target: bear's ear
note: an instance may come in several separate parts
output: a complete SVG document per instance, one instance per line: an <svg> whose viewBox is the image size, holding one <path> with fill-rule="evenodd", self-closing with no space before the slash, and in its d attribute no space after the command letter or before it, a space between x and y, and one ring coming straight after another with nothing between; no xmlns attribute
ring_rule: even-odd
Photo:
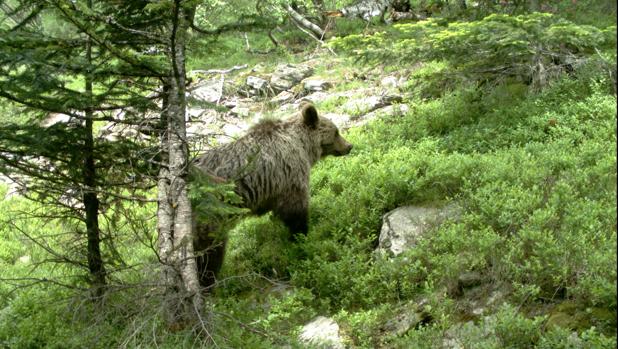
<svg viewBox="0 0 618 349"><path fill-rule="evenodd" d="M317 128L319 121L319 119L317 111L313 104L307 103L303 103L301 111L301 113L303 120L304 124L308 126L313 129Z"/></svg>

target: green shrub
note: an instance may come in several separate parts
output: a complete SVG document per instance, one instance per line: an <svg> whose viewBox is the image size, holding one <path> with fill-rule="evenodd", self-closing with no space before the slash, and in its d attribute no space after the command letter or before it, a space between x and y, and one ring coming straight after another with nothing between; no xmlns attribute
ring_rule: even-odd
<svg viewBox="0 0 618 349"><path fill-rule="evenodd" d="M381 32L370 35L353 35L332 40L329 44L334 48L350 51L370 62L395 61L400 64L408 64L416 62L447 61L449 74L462 75L461 79L493 84L513 80L529 84L536 88L545 87L549 81L559 78L564 72L572 71L593 62L602 71L604 64L597 55L598 50L613 51L616 44L615 25L602 29L585 25L578 25L550 13L536 13L515 16L492 14L478 21L468 21L448 22L443 19L431 19L414 23L397 24L393 30ZM615 69L616 64L615 56L610 65Z"/></svg>

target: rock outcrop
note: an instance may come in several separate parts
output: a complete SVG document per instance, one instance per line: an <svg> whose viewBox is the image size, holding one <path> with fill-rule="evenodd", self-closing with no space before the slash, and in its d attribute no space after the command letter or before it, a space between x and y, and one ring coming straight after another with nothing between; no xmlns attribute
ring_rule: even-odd
<svg viewBox="0 0 618 349"><path fill-rule="evenodd" d="M339 326L333 319L322 316L319 316L304 326L303 327L299 336L300 341L305 343L311 348L334 349L341 349L345 348L343 341L339 334Z"/></svg>
<svg viewBox="0 0 618 349"><path fill-rule="evenodd" d="M398 208L384 215L382 228L380 233L378 250L389 253L396 256L409 249L414 247L422 237L447 219L457 217L459 213L459 208L454 205L444 207L430 207L408 206Z"/></svg>

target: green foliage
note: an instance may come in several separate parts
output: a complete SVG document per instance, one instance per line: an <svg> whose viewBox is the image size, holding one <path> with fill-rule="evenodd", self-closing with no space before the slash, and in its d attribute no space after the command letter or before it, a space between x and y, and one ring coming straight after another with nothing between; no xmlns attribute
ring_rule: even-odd
<svg viewBox="0 0 618 349"><path fill-rule="evenodd" d="M613 348L616 344L616 337L607 337L599 332L593 327L581 333L574 332L558 327L543 330L544 317L526 318L512 306L506 303L493 315L484 318L477 323L470 321L444 330L444 324L438 323L409 332L404 337L398 338L388 344L392 347L403 348L413 347L418 348L432 348L442 345L444 336L449 343L465 347L492 349L507 348L537 348L541 349L558 348Z"/></svg>
<svg viewBox="0 0 618 349"><path fill-rule="evenodd" d="M226 262L221 275L226 285L226 292L235 292L252 288L258 274L264 276L276 279L287 278L289 274L289 265L301 257L298 247L290 243L290 234L286 227L279 221L270 216L254 217L244 220L228 233L229 240L228 245L232 246L226 256Z"/></svg>
<svg viewBox="0 0 618 349"><path fill-rule="evenodd" d="M191 201L192 208L197 220L205 223L220 224L230 219L231 216L237 216L249 211L237 206L242 203L242 198L235 193L233 183L218 183L210 176L198 170L192 170L190 178L189 197Z"/></svg>
<svg viewBox="0 0 618 349"><path fill-rule="evenodd" d="M606 95L602 86L592 81L575 83L567 79L553 84L538 96L524 92L505 103L509 91L521 91L517 85L500 86L492 92L459 90L439 100L414 104L407 117L376 121L360 131L353 130L345 137L355 145L354 156L343 159L327 159L312 173L312 192L311 233L302 247L309 258L291 267L292 283L311 289L322 299L329 298L333 307L366 308L384 301L410 298L424 289L434 289L439 285L450 287L461 273L470 270L481 270L492 280L519 285L518 299L528 302L559 297L573 298L582 304L598 305L615 312L616 238L615 223L616 158L615 147L615 97ZM416 248L389 262L370 256L382 214L402 204L446 201L456 198L466 209L458 224L444 224ZM605 332L610 331L613 325L599 323Z"/></svg>
<svg viewBox="0 0 618 349"><path fill-rule="evenodd" d="M462 272L481 269L492 279L520 285L519 299L529 302L562 294L582 302L614 309L615 248L608 249L616 240L611 218L615 215L615 151L608 151L615 141L615 99L595 87L566 80L555 84L540 95L531 97L524 93L505 104L503 98L518 86L501 86L491 93L460 90L440 100L414 104L407 117L377 121L360 130L352 130L346 137L355 145L354 156L341 159L326 159L312 174L311 233L300 246L304 258L298 261L288 258L274 262L277 250L283 256L288 256L285 240L270 234L266 219L242 228L249 233L238 245L243 252L232 260L249 262L236 270L266 270L262 262L269 259L279 271L288 267L294 285L310 289L334 309L341 307L348 309L365 308L380 302L411 298L426 287L451 286ZM393 260L371 257L381 215L391 209L404 204L448 201L455 197L466 209L458 224L445 224L411 251ZM580 91L580 101L565 103L563 99L575 90ZM263 242L253 244L254 234L269 236ZM260 258L250 258L252 249L259 250ZM265 259L259 245L272 256ZM275 240L279 247L270 247Z"/></svg>
<svg viewBox="0 0 618 349"><path fill-rule="evenodd" d="M547 13L535 13L517 16L492 14L479 21L465 22L447 22L441 19L431 19L419 22L395 25L393 30L369 35L352 35L330 41L332 48L353 52L364 60L371 62L377 62L387 60L409 64L414 62L443 61L448 63L449 75L461 75L460 79L472 80L483 83L515 80L538 87L545 87L548 81L557 78L563 72L576 70L581 66L592 64L598 66L604 65L603 60L597 55L597 51L612 51L616 44L616 26L609 26L603 29L585 25L578 25ZM615 55L611 63L616 66Z"/></svg>
<svg viewBox="0 0 618 349"><path fill-rule="evenodd" d="M266 331L291 332L294 328L293 324L300 323L304 323L309 321L316 316L315 312L311 310L307 312L307 307L313 304L315 297L313 293L306 289L300 288L292 292L288 292L280 297L272 295L268 297L268 302L270 306L268 314L260 323Z"/></svg>
<svg viewBox="0 0 618 349"><path fill-rule="evenodd" d="M21 238L17 232L13 230L6 224L0 224L0 265L5 266L2 269L6 270L15 263L17 262L20 257L27 255L27 243ZM8 212L10 206L16 206L18 200L2 200L0 203L0 208L4 212ZM0 185L0 197L4 197L6 192L8 191L8 187L4 185ZM3 215L2 215L1 220L11 219Z"/></svg>
<svg viewBox="0 0 618 349"><path fill-rule="evenodd" d="M205 38L198 36L191 39L189 43L188 48L190 55L187 62L187 70L220 69L227 69L233 66L245 64L249 66L256 65L262 62L264 55L260 53L273 49L273 45L268 38L265 33L253 33L247 33L247 40L237 33L233 33L223 34L216 38ZM289 58L288 54L283 49L277 49L272 52L270 59L277 61ZM246 47L249 42L250 48Z"/></svg>
<svg viewBox="0 0 618 349"><path fill-rule="evenodd" d="M75 295L66 289L62 290L48 287L32 287L11 301L9 305L0 310L0 345L12 348L81 348L85 347L96 348L104 348L113 346L121 332L120 328L114 326L112 322L102 319L103 315L99 315L98 321L87 304L73 312L67 311L67 305L64 300Z"/></svg>
<svg viewBox="0 0 618 349"><path fill-rule="evenodd" d="M550 330L542 337L536 347L540 349L548 349L553 348L557 349L580 348L591 348L608 349L616 347L616 337L607 337L600 333L593 327L585 331L580 334L572 333L567 330L558 327Z"/></svg>
<svg viewBox="0 0 618 349"><path fill-rule="evenodd" d="M448 71L448 65L444 62L439 62L433 61L425 63L411 74L409 79L404 86L404 90L411 92L412 98L428 99L437 98L443 96L444 94L454 90L457 86L462 84L463 82Z"/></svg>
<svg viewBox="0 0 618 349"><path fill-rule="evenodd" d="M555 13L563 14L566 18L580 24L594 25L600 28L609 26L616 25L617 9L617 4L611 1L599 0L579 0L575 1L559 1L551 5L553 5Z"/></svg>
<svg viewBox="0 0 618 349"><path fill-rule="evenodd" d="M573 24L554 15L536 14L517 16L493 15L476 22L456 22L434 19L367 36L354 35L335 40L335 48L355 52L370 60L384 60L386 72L408 67L412 74L404 87L409 113L380 119L344 133L355 149L346 157L324 159L312 172L310 226L309 235L292 244L286 227L271 216L245 219L229 235L229 248L219 288L208 298L209 332L217 346L239 348L302 347L296 340L301 326L316 315L334 315L347 342L354 347L438 348L450 340L465 348L612 348L616 346L616 158L615 35L610 24L591 26ZM13 283L0 282L0 347L191 347L206 345L189 329L173 332L164 326L156 287L152 287L155 236L153 205L114 203L105 214L110 239L104 245L104 254L114 263L113 278L123 290L111 293L102 313L72 291L46 283L27 289L16 289ZM38 263L52 257L19 233L52 234L49 248L74 248L75 221L20 220L16 225L8 209L32 212L38 208L16 197L0 203L0 266L1 279L53 277L75 287L85 284L76 269ZM395 208L407 204L437 206L454 202L461 208L461 215L430 231L415 248L391 258L374 252L383 214ZM194 206L206 222L223 222L243 213L230 185L215 185L208 177L193 179L191 193ZM191 64L196 68L225 67L258 58L245 58L243 39L221 36L218 41L193 40ZM461 273L477 271L485 287L501 287L506 303L487 306L482 316L461 315L463 297L455 292ZM428 323L415 326L400 335L385 335L383 326L403 305L427 296ZM318 105L320 110L336 112L346 100L333 98ZM270 47L262 34L248 33L252 47ZM358 79L337 85L338 91L361 87L367 82ZM254 13L247 3L228 2L241 7L239 13ZM202 23L214 26L236 18L231 11L217 23ZM342 75L360 68L352 66L342 69ZM547 70L542 84L539 63ZM540 91L528 88L532 83L544 88ZM0 107L15 116L13 107Z"/></svg>
<svg viewBox="0 0 618 349"><path fill-rule="evenodd" d="M388 318L393 316L394 307L389 304L383 304L367 310L350 313L345 310L340 311L335 317L338 322L343 324L346 331L350 333L353 340L353 347L358 348L373 348L377 346L376 336L379 332L381 327Z"/></svg>
<svg viewBox="0 0 618 349"><path fill-rule="evenodd" d="M541 326L544 320L543 316L532 319L526 318L519 313L517 309L505 303L496 314L495 331L497 336L501 343L501 346L505 348L521 348L530 347L537 342L541 334Z"/></svg>
<svg viewBox="0 0 618 349"><path fill-rule="evenodd" d="M396 275L391 274L385 277L380 272L367 257L366 253L370 245L370 239L358 241L350 238L344 239L341 235L337 234L333 237L319 241L313 240L303 246L309 258L295 263L291 271L293 284L312 289L321 299L328 299L335 308L340 306L352 308L369 304L373 304L386 297L394 298L398 295L395 281L389 278ZM375 293L377 285L389 294ZM340 291L346 290L345 294Z"/></svg>

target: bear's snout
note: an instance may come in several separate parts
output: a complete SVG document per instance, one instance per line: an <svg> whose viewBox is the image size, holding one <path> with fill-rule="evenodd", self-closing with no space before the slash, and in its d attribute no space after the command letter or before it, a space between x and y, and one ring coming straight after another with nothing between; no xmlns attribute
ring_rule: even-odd
<svg viewBox="0 0 618 349"><path fill-rule="evenodd" d="M344 141L341 147L338 148L336 153L335 155L339 156L343 156L349 154L351 151L353 147L353 145L349 143Z"/></svg>
<svg viewBox="0 0 618 349"><path fill-rule="evenodd" d="M343 152L343 155L346 155L350 153L353 147L353 145L349 143L348 143L345 148Z"/></svg>

